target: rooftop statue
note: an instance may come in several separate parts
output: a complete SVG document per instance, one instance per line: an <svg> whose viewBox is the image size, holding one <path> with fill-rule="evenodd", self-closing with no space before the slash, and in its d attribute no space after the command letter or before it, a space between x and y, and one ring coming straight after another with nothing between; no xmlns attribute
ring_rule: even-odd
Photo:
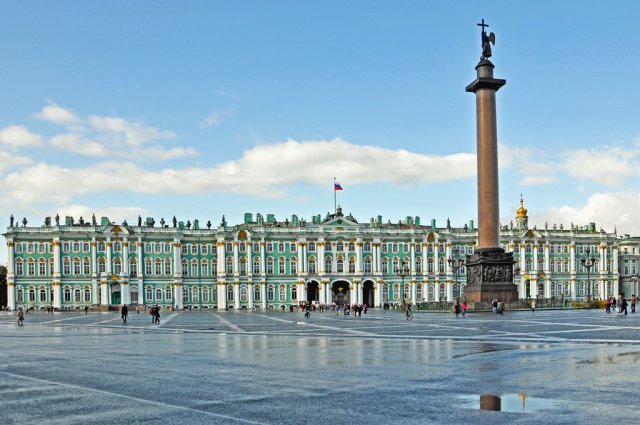
<svg viewBox="0 0 640 425"><path fill-rule="evenodd" d="M489 27L489 25L484 23L484 19L482 19L482 22L476 25L483 27L482 28L481 38L482 42L482 53L481 60L487 59L492 56L491 44L495 45L495 35L492 31L488 36L485 30L485 27Z"/></svg>

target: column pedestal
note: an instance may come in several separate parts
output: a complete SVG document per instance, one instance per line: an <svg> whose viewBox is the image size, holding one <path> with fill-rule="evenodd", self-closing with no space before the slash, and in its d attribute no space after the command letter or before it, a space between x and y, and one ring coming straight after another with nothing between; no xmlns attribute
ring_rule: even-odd
<svg viewBox="0 0 640 425"><path fill-rule="evenodd" d="M518 293L516 285L513 282L513 266L514 262L512 253L508 253L498 246L493 248L481 248L477 249L476 253L470 256L466 263L468 283L465 288L463 297L468 303L481 302L485 303L490 302L495 298L506 302L513 301L518 299Z"/></svg>

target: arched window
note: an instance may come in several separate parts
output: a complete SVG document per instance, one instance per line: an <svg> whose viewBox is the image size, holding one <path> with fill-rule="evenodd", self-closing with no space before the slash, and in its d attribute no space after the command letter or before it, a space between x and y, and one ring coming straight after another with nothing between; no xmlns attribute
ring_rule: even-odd
<svg viewBox="0 0 640 425"><path fill-rule="evenodd" d="M314 242L309 242L308 247L309 252L315 252L316 250L316 243Z"/></svg>
<svg viewBox="0 0 640 425"><path fill-rule="evenodd" d="M207 288L206 286L202 288L202 303L206 304L209 303L209 293L208 286Z"/></svg>
<svg viewBox="0 0 640 425"><path fill-rule="evenodd" d="M355 252L355 244L352 242L351 241L348 245L348 251L351 252Z"/></svg>
<svg viewBox="0 0 640 425"><path fill-rule="evenodd" d="M183 276L187 277L188 275L189 277L188 263L189 262L185 259L184 258L181 262L182 272Z"/></svg>
<svg viewBox="0 0 640 425"><path fill-rule="evenodd" d="M91 268L90 259L87 257L86 256L83 260L83 274L87 276L91 274Z"/></svg>
<svg viewBox="0 0 640 425"><path fill-rule="evenodd" d="M80 259L76 257L76 258L73 259L73 274L76 275L80 275L81 273L81 264Z"/></svg>
<svg viewBox="0 0 640 425"><path fill-rule="evenodd" d="M275 300L274 287L271 285L269 285L267 289L267 298L269 302L273 302Z"/></svg>
<svg viewBox="0 0 640 425"><path fill-rule="evenodd" d="M164 253L166 254L170 254L171 252L171 244L169 243L165 243L164 246Z"/></svg>
<svg viewBox="0 0 640 425"><path fill-rule="evenodd" d="M161 244L159 242L155 242L157 243L154 243L154 252L157 253L161 253L161 248L162 250Z"/></svg>
<svg viewBox="0 0 640 425"><path fill-rule="evenodd" d="M285 252L285 244L283 242L279 242L281 243L278 243L278 252L283 253Z"/></svg>
<svg viewBox="0 0 640 425"><path fill-rule="evenodd" d="M28 261L28 275L31 276L35 276L35 262L31 257Z"/></svg>
<svg viewBox="0 0 640 425"><path fill-rule="evenodd" d="M433 258L428 258L427 264L428 268L427 272L430 274L433 274L434 272L434 262Z"/></svg>
<svg viewBox="0 0 640 425"><path fill-rule="evenodd" d="M102 257L98 259L98 271L99 273L103 273L106 272L106 259L103 257Z"/></svg>
<svg viewBox="0 0 640 425"><path fill-rule="evenodd" d="M393 286L393 300L395 301L400 300L400 286L401 285L395 284Z"/></svg>
<svg viewBox="0 0 640 425"><path fill-rule="evenodd" d="M156 258L155 262L154 263L154 274L158 276L161 275L162 275L162 261L160 258Z"/></svg>
<svg viewBox="0 0 640 425"><path fill-rule="evenodd" d="M233 251L233 247L232 243L228 242L226 245L226 250L227 252L231 252Z"/></svg>
<svg viewBox="0 0 640 425"><path fill-rule="evenodd" d="M119 275L121 274L122 270L122 266L121 259L119 258L115 258L113 263L114 271L113 269L114 274Z"/></svg>
<svg viewBox="0 0 640 425"><path fill-rule="evenodd" d="M274 266L274 261L272 257L268 257L270 258L267 258L267 272L266 270L267 275L271 275L273 274Z"/></svg>
<svg viewBox="0 0 640 425"><path fill-rule="evenodd" d="M164 264L164 274L167 276L171 276L172 274L172 261L169 259L165 259Z"/></svg>
<svg viewBox="0 0 640 425"><path fill-rule="evenodd" d="M403 246L403 251L404 253L408 253L410 252L409 248L409 244L405 243Z"/></svg>
<svg viewBox="0 0 640 425"><path fill-rule="evenodd" d="M369 274L372 273L372 261L371 257L365 257L364 260L364 272L365 274Z"/></svg>
<svg viewBox="0 0 640 425"><path fill-rule="evenodd" d="M389 287L387 283L384 283L383 286L383 302L388 302L389 300Z"/></svg>
<svg viewBox="0 0 640 425"><path fill-rule="evenodd" d="M46 276L46 260L42 258L39 261L39 275L42 276Z"/></svg>
<svg viewBox="0 0 640 425"><path fill-rule="evenodd" d="M226 273L229 274L233 274L233 258L231 257L227 257L226 262Z"/></svg>
<svg viewBox="0 0 640 425"><path fill-rule="evenodd" d="M117 241L113 244L113 252L117 253L121 252L121 243Z"/></svg>
<svg viewBox="0 0 640 425"><path fill-rule="evenodd" d="M348 272L351 274L354 274L356 270L356 261L355 257L350 257L348 266L349 270Z"/></svg>
<svg viewBox="0 0 640 425"><path fill-rule="evenodd" d="M197 287L193 287L191 291L192 301L194 303L199 303L199 294L200 296L199 288Z"/></svg>
<svg viewBox="0 0 640 425"><path fill-rule="evenodd" d="M260 258L258 257L254 257L253 260L253 274L260 274Z"/></svg>
<svg viewBox="0 0 640 425"><path fill-rule="evenodd" d="M158 287L156 289L156 302L162 302L162 288Z"/></svg>
<svg viewBox="0 0 640 425"><path fill-rule="evenodd" d="M326 257L325 258L325 272L328 273L332 273L332 257L328 256Z"/></svg>
<svg viewBox="0 0 640 425"><path fill-rule="evenodd" d="M47 301L46 291L44 287L41 287L39 291L39 302L42 304L46 303Z"/></svg>
<svg viewBox="0 0 640 425"><path fill-rule="evenodd" d="M240 242L239 245L239 252L244 252L242 253L246 252L246 244L244 242Z"/></svg>
<svg viewBox="0 0 640 425"><path fill-rule="evenodd" d="M68 242L64 242L62 245L62 249L63 253L67 253L70 252L70 244Z"/></svg>
<svg viewBox="0 0 640 425"><path fill-rule="evenodd" d="M310 257L309 259L308 268L308 272L311 274L316 274L317 272L316 261L315 257Z"/></svg>
<svg viewBox="0 0 640 425"><path fill-rule="evenodd" d="M214 260L212 260L211 265L212 271L212 275L215 276L217 275L217 262L214 258ZM214 290L216 290L215 288L214 286Z"/></svg>
<svg viewBox="0 0 640 425"><path fill-rule="evenodd" d="M17 298L16 302L19 304L23 304L24 302L24 294L23 289L22 287L18 287L16 296Z"/></svg>
<svg viewBox="0 0 640 425"><path fill-rule="evenodd" d="M343 251L344 249L344 247L343 242L340 241L336 243L336 251L339 252Z"/></svg>
<svg viewBox="0 0 640 425"><path fill-rule="evenodd" d="M280 257L278 261L279 270L279 274L282 275L286 274L285 262L285 258L284 257Z"/></svg>
<svg viewBox="0 0 640 425"><path fill-rule="evenodd" d="M365 242L363 248L364 252L370 252L371 250L371 243L369 242Z"/></svg>
<svg viewBox="0 0 640 425"><path fill-rule="evenodd" d="M415 272L418 273L422 273L422 257L416 257L415 262Z"/></svg>
<svg viewBox="0 0 640 425"><path fill-rule="evenodd" d="M445 261L443 257L440 257L439 260L439 273L444 273L445 271Z"/></svg>
<svg viewBox="0 0 640 425"><path fill-rule="evenodd" d="M84 291L84 302L86 303L90 303L91 301L91 291L89 288L85 288Z"/></svg>
<svg viewBox="0 0 640 425"><path fill-rule="evenodd" d="M147 303L148 302L152 302L153 300L153 292L151 287L147 287L145 291L145 295Z"/></svg>
<svg viewBox="0 0 640 425"><path fill-rule="evenodd" d="M398 257L394 257L392 261L393 273L397 273L400 268L399 267L399 259Z"/></svg>
<svg viewBox="0 0 640 425"><path fill-rule="evenodd" d="M63 260L63 275L67 275L66 276L70 275L71 271L71 263L69 257L65 257Z"/></svg>
<svg viewBox="0 0 640 425"><path fill-rule="evenodd" d="M208 260L204 259L203 259L201 263L201 272L202 276L208 276L210 275L209 264Z"/></svg>
<svg viewBox="0 0 640 425"><path fill-rule="evenodd" d="M240 270L239 271L240 275L244 275L243 276L247 274L247 260L245 257L241 257L243 258L240 258L239 263Z"/></svg>
<svg viewBox="0 0 640 425"><path fill-rule="evenodd" d="M133 257L132 256L129 260L129 268L130 276L133 277L137 277L137 262L135 258Z"/></svg>
<svg viewBox="0 0 640 425"><path fill-rule="evenodd" d="M416 243L415 246L415 251L416 253L420 253L421 251L421 243ZM461 249L464 250L464 247Z"/></svg>
<svg viewBox="0 0 640 425"><path fill-rule="evenodd" d="M243 285L243 286L240 287L240 301L242 302L246 302L248 298L247 291L247 287Z"/></svg>
<svg viewBox="0 0 640 425"><path fill-rule="evenodd" d="M146 258L145 261L145 275L147 276L151 276L152 274L152 263L150 258Z"/></svg>
<svg viewBox="0 0 640 425"><path fill-rule="evenodd" d="M336 273L343 273L344 271L344 260L341 258L339 258L336 263L337 267L336 268Z"/></svg>
<svg viewBox="0 0 640 425"><path fill-rule="evenodd" d="M233 285L227 285L227 301L232 302L234 301L234 296Z"/></svg>
<svg viewBox="0 0 640 425"><path fill-rule="evenodd" d="M290 262L290 274L294 275L297 274L297 259L296 257L292 257L289 262Z"/></svg>
<svg viewBox="0 0 640 425"><path fill-rule="evenodd" d="M278 287L279 297L279 301L281 302L285 302L286 300L286 289L285 285L281 285Z"/></svg>
<svg viewBox="0 0 640 425"><path fill-rule="evenodd" d="M253 288L254 292L254 301L258 302L261 301L261 292L260 287L259 285L255 285Z"/></svg>
<svg viewBox="0 0 640 425"><path fill-rule="evenodd" d="M165 289L165 298L166 302L168 302L172 301L172 288L169 286L168 285Z"/></svg>
<svg viewBox="0 0 640 425"><path fill-rule="evenodd" d="M74 303L81 303L82 299L82 296L80 288L75 288L74 293Z"/></svg>
<svg viewBox="0 0 640 425"><path fill-rule="evenodd" d="M66 303L70 303L71 301L71 290L69 287L65 287L64 290L63 296L64 298L64 302ZM31 294L30 292L30 296L31 298ZM31 293L31 290L30 291Z"/></svg>
<svg viewBox="0 0 640 425"><path fill-rule="evenodd" d="M382 273L384 274L388 274L389 272L389 263L388 258L383 258L382 263Z"/></svg>
<svg viewBox="0 0 640 425"><path fill-rule="evenodd" d="M292 285L291 288L291 299L294 301L298 300L297 299L297 287L296 285Z"/></svg>
<svg viewBox="0 0 640 425"><path fill-rule="evenodd" d="M417 284L416 287L416 298L418 302L422 301L423 299L422 290L422 286L421 284Z"/></svg>
<svg viewBox="0 0 640 425"><path fill-rule="evenodd" d="M191 262L191 271L190 273L192 277L196 277L199 276L198 265L198 260L194 259Z"/></svg>

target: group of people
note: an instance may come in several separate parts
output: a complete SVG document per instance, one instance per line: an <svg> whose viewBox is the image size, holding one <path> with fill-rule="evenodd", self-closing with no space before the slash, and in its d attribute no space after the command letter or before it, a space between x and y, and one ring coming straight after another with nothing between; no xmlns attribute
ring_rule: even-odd
<svg viewBox="0 0 640 425"><path fill-rule="evenodd" d="M498 299L494 298L491 303L492 307L492 310L493 314L504 315L504 308L505 310L504 302L500 299Z"/></svg>
<svg viewBox="0 0 640 425"><path fill-rule="evenodd" d="M628 302L626 298L624 293L620 293L617 298L608 296L606 302L606 313L611 313L611 308L619 315L627 315ZM631 302L631 313L635 313L637 303L638 299L636 295L632 293Z"/></svg>
<svg viewBox="0 0 640 425"><path fill-rule="evenodd" d="M160 306L156 305L155 305L149 308L149 314L152 315L152 323L156 324L160 324Z"/></svg>
<svg viewBox="0 0 640 425"><path fill-rule="evenodd" d="M454 305L454 309L455 317L459 318L461 314L463 318L466 317L466 313L468 308L468 303L467 305L466 300L463 300L461 304L457 299Z"/></svg>

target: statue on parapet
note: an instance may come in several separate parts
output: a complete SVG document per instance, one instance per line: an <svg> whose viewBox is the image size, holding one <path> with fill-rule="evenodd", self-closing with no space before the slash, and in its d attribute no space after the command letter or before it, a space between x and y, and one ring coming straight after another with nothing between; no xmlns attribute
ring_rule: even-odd
<svg viewBox="0 0 640 425"><path fill-rule="evenodd" d="M57 226L59 226L60 222L60 217L58 213L57 213L55 217L55 221Z"/></svg>
<svg viewBox="0 0 640 425"><path fill-rule="evenodd" d="M97 225L97 223L96 219L95 214L92 214L92 225L95 226Z"/></svg>
<svg viewBox="0 0 640 425"><path fill-rule="evenodd" d="M177 226L177 220L175 216L175 214L172 219L173 228L176 228Z"/></svg>
<svg viewBox="0 0 640 425"><path fill-rule="evenodd" d="M10 217L10 227L13 227L14 225L14 217L12 214Z"/></svg>

